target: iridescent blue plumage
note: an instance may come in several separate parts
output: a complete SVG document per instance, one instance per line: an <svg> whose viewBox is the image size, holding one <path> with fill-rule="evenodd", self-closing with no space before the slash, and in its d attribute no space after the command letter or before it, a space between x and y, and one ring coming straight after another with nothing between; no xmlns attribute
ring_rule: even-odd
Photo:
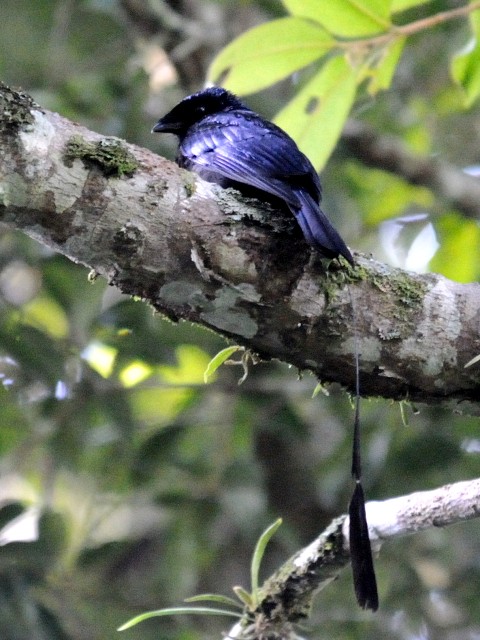
<svg viewBox="0 0 480 640"><path fill-rule="evenodd" d="M342 255L350 264L354 264L352 255L342 239L320 207L321 187L319 178L308 158L299 150L295 142L281 129L252 111L232 94L221 88L213 87L199 92L184 99L156 123L153 132L172 132L180 138L176 161L180 166L193 171L206 180L225 186L244 184L277 197L284 201L295 216L307 241L326 257L335 258Z"/></svg>

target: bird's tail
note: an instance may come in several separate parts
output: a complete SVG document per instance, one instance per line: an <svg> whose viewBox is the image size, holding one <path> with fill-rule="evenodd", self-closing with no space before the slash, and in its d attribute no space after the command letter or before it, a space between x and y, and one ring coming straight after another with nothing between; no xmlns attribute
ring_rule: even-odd
<svg viewBox="0 0 480 640"><path fill-rule="evenodd" d="M324 255L330 258L335 258L341 255L354 267L354 261L351 253L343 240L321 209L319 205L309 194L304 191L297 191L296 194L301 205L300 208L292 209L307 241Z"/></svg>

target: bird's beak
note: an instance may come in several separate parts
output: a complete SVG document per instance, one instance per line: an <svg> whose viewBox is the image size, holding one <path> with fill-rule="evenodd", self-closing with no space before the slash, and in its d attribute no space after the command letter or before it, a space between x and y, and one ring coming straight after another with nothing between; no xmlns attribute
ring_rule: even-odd
<svg viewBox="0 0 480 640"><path fill-rule="evenodd" d="M164 130L164 126L162 122L162 120L159 120L152 129L151 131L152 133L165 131Z"/></svg>
<svg viewBox="0 0 480 640"><path fill-rule="evenodd" d="M177 124L173 122L168 122L163 118L158 121L153 128L151 133L159 132L172 133L176 133L181 127Z"/></svg>

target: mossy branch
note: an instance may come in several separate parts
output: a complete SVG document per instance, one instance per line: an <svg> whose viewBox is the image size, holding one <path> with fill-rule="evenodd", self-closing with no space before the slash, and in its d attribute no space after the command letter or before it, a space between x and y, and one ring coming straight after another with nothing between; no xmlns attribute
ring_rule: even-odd
<svg viewBox="0 0 480 640"><path fill-rule="evenodd" d="M157 155L117 139L106 138L39 107L27 95L0 87L0 220L9 227L19 229L48 246L91 269L128 294L140 296L172 320L186 319L213 329L265 359L276 358L314 372L323 383L336 382L353 390L355 335L357 331L361 366L361 387L363 395L441 404L474 413L480 411L480 365L464 366L479 353L478 332L479 284L462 285L433 274L422 276L395 269L357 253L355 269L333 263L327 268L307 246L290 216L265 204L204 182ZM357 327L353 324L352 301L356 309Z"/></svg>

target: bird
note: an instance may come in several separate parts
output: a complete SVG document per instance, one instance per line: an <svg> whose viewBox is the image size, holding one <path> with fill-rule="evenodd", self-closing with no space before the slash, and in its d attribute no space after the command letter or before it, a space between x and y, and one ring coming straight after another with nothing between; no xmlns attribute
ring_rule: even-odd
<svg viewBox="0 0 480 640"><path fill-rule="evenodd" d="M293 139L279 127L253 111L233 94L221 87L210 87L184 98L154 125L152 132L175 134L179 139L176 161L180 167L193 171L206 180L224 187L245 185L265 194L281 199L294 215L307 242L325 258L338 259L341 255L353 268L355 264L352 254L341 237L320 207L322 192L320 179L309 159L302 153ZM349 509L350 521L350 546L355 590L360 607L374 610L378 609L378 596L365 510L365 500L361 483L359 415L358 350L356 356L357 385L356 392L357 404L355 422L352 461L352 474L355 480L355 488Z"/></svg>
<svg viewBox="0 0 480 640"><path fill-rule="evenodd" d="M307 242L317 250L322 257L333 259L343 256L350 265L354 266L353 256L340 235L320 207L322 191L319 177L309 159L302 153L293 139L279 127L253 111L233 94L222 87L210 87L184 98L154 125L152 132L176 134L179 142L176 161L179 166L196 173L202 178L224 187L245 185L263 193L275 196L283 201L294 215Z"/></svg>

